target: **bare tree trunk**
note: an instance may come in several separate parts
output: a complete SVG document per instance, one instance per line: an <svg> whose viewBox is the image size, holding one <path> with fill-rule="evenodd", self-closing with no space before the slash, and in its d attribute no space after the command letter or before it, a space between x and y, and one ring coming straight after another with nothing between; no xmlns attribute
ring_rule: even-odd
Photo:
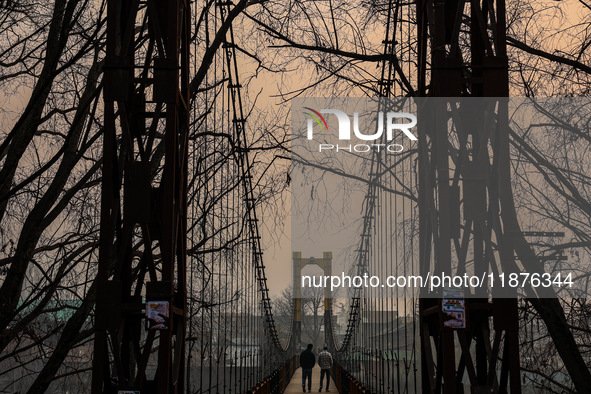
<svg viewBox="0 0 591 394"><path fill-rule="evenodd" d="M55 349L39 374L27 392L29 394L42 393L46 391L60 368L72 347L83 339L90 336L94 330L89 329L81 334L81 331L94 305L96 293L96 287L93 282L82 304L68 321L63 331Z"/></svg>
<svg viewBox="0 0 591 394"><path fill-rule="evenodd" d="M562 307L557 298L531 298L530 301L542 318L556 346L557 351L562 359L578 393L591 393L589 386L591 379L591 374L585 363L572 333L568 326ZM506 233L511 235L505 238L508 245L507 251L515 251L521 261L537 261L537 257L521 233L521 229L517 217L511 182L510 158L504 160L500 159L499 178L499 194L501 209L501 219ZM502 141L499 141L499 155L509 155L509 145L508 134L500 133Z"/></svg>
<svg viewBox="0 0 591 394"><path fill-rule="evenodd" d="M4 282L0 288L0 351L4 349L16 333L9 334L6 329L14 317L21 294L23 282L25 278L29 264L41 235L59 214L78 189L85 186L85 182L80 182L63 195L63 189L74 167L82 156L77 152L79 143L84 131L84 125L93 101L98 93L97 83L101 68L99 63L95 63L88 74L88 81L79 106L76 112L75 121L69 130L63 153L63 157L59 167L50 185L27 217L23 226L12 261ZM87 180L99 169L97 164L93 171L89 171L82 179ZM33 133L37 127L33 127ZM61 195L61 200L57 202Z"/></svg>

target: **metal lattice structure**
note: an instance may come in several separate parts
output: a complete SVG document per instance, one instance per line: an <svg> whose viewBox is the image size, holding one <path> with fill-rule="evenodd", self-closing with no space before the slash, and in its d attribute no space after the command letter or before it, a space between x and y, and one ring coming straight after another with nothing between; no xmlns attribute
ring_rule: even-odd
<svg viewBox="0 0 591 394"><path fill-rule="evenodd" d="M108 4L107 47L104 82L105 126L101 238L92 393L127 391L182 393L187 390L243 392L263 381L275 387L285 387L296 362L280 343L271 307L262 253L251 161L246 133L236 48L232 22L245 5L235 6L230 2L219 2L201 11L214 28L224 30L217 43L223 49L215 56L208 46L213 64L210 79L216 83L220 77L224 93L203 97L209 112L202 115L195 112L194 95L190 94L189 78L200 76L196 69L191 76L190 45L197 56L200 48L190 39L192 28L197 34L199 9L185 1L161 2L130 2L111 0ZM191 231L187 231L189 196L191 200ZM206 229L203 239L196 239L195 228ZM196 388L191 377L199 381Z"/></svg>
<svg viewBox="0 0 591 394"><path fill-rule="evenodd" d="M457 272L465 271L467 260L473 260L475 272L487 272L500 261L500 269L514 258L512 249L506 240L512 229L501 224L500 194L508 180L508 153L507 100L492 99L489 113L475 105L474 111L483 111L475 117L482 123L458 122L454 98L425 109L424 116L429 132L419 133L419 153L420 261L421 273L452 272L452 261L457 262ZM419 91L421 95L435 97L508 97L508 73L506 47L505 1L444 1L422 0L418 6L419 64ZM517 299L489 299L484 295L480 298L466 299L466 330L455 330L444 327L441 299L420 299L422 386L423 393L455 393L461 391L465 374L473 392L520 392ZM485 123L497 127L481 127ZM448 129L449 122L455 126Z"/></svg>
<svg viewBox="0 0 591 394"><path fill-rule="evenodd" d="M108 4L107 39L104 86L104 142L99 270L92 389L92 393L109 393L118 390L139 390L143 392L184 393L186 306L186 218L189 84L189 44L190 12L187 1L177 0L163 2L110 0ZM152 302L156 313L152 321L145 318L143 296L147 307Z"/></svg>

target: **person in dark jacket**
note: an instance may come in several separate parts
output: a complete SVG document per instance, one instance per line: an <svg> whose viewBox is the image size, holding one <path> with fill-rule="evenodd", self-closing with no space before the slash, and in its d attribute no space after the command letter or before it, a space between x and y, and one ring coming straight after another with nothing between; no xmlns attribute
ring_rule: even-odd
<svg viewBox="0 0 591 394"><path fill-rule="evenodd" d="M312 384L311 380L312 378L312 370L316 363L316 357L312 351L313 347L313 344L308 344L307 349L302 352L300 356L300 366L302 369L302 382L303 392L306 392L306 379L308 379L308 391L311 392L311 388Z"/></svg>

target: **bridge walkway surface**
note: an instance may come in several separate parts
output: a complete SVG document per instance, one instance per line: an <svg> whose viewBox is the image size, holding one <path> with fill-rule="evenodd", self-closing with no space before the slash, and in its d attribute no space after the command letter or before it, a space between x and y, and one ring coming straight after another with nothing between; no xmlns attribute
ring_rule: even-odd
<svg viewBox="0 0 591 394"><path fill-rule="evenodd" d="M298 368L295 372L293 376L284 393L285 394L302 393L302 369ZM312 377L312 393L318 393L319 386L320 380L320 369L318 365L313 368ZM330 387L330 393L337 393L339 392L336 387L334 381L331 376ZM326 392L326 385L323 386L322 393ZM308 392L308 388L306 385L306 392Z"/></svg>

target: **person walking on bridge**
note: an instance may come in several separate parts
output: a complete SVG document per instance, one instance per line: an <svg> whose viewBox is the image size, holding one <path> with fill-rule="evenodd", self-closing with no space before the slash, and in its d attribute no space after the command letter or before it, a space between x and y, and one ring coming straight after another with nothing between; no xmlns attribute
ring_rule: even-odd
<svg viewBox="0 0 591 394"><path fill-rule="evenodd" d="M324 346L323 350L318 356L318 363L321 369L320 380L320 385L319 392L321 392L323 383L324 376L326 376L326 392L329 392L330 378L330 370L333 364L333 360L332 356L328 351L328 347Z"/></svg>
<svg viewBox="0 0 591 394"><path fill-rule="evenodd" d="M302 352L300 356L300 366L302 369L302 382L303 392L306 393L306 379L308 379L308 391L311 392L311 388L312 382L311 383L312 375L312 370L316 363L316 357L312 351L313 347L313 344L308 344L307 349Z"/></svg>

